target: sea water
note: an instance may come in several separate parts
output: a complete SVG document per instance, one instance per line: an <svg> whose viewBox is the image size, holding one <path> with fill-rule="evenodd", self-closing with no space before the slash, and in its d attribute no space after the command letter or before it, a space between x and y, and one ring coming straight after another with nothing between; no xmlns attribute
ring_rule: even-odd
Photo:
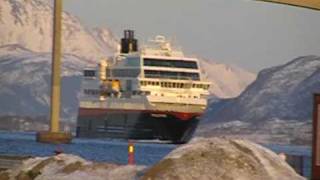
<svg viewBox="0 0 320 180"><path fill-rule="evenodd" d="M49 156L54 155L54 150L62 150L64 153L77 155L85 159L100 162L106 162L120 164L126 164L128 156L128 142L123 140L100 139L79 139L77 138L73 139L71 144L63 144L59 145L49 144L40 143L36 142L35 133L7 132L0 132L0 155L14 155L37 156ZM152 165L159 161L166 155L170 152L177 147L177 145L169 144L165 144L157 142L153 143L149 142L145 143L134 143L135 151L135 160L136 164L143 165Z"/></svg>
<svg viewBox="0 0 320 180"><path fill-rule="evenodd" d="M120 164L127 164L128 160L128 142L124 140L104 139L82 139L74 138L71 144L64 144L58 145L39 143L35 141L35 133L9 132L0 131L0 155L12 155L35 156L49 156L54 155L54 150L61 150L65 153L77 155L87 160ZM135 160L136 164L149 166L158 162L173 150L180 146L178 145L160 143L156 141L152 141L150 142L138 142L134 144L135 150ZM311 155L311 151L309 147L295 146L271 145L262 145L280 154L280 152L292 155L301 156L304 158L303 171L303 175L308 177L310 174L310 168L311 164L310 159Z"/></svg>

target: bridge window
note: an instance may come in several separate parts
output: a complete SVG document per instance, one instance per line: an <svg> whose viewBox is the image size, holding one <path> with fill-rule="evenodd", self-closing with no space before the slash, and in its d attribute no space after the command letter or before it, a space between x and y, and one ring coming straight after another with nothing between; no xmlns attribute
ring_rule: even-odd
<svg viewBox="0 0 320 180"><path fill-rule="evenodd" d="M87 77L95 77L95 70L84 70L84 76Z"/></svg>
<svg viewBox="0 0 320 180"><path fill-rule="evenodd" d="M156 59L146 58L144 60L144 66L153 66L164 67L181 68L194 69L198 69L197 63L196 61L192 61L176 60L157 59Z"/></svg>
<svg viewBox="0 0 320 180"><path fill-rule="evenodd" d="M145 70L144 73L146 78L155 78L168 79L172 79L189 80L200 80L199 73L181 72L165 71L149 70Z"/></svg>
<svg viewBox="0 0 320 180"><path fill-rule="evenodd" d="M140 70L138 69L114 69L110 72L112 73L111 75L109 71L109 74L113 77L135 77L139 76L140 72ZM107 74L108 76L108 73Z"/></svg>

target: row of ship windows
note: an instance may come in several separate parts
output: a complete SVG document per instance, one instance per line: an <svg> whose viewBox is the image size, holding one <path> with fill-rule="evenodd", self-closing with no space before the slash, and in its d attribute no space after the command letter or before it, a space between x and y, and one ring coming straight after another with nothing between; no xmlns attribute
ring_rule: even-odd
<svg viewBox="0 0 320 180"><path fill-rule="evenodd" d="M140 81L140 85L143 86L159 86L169 88L199 88L208 90L209 89L209 85L203 84L190 84L182 83L166 82L162 82L146 81Z"/></svg>
<svg viewBox="0 0 320 180"><path fill-rule="evenodd" d="M158 59L144 58L144 65L147 66L165 67L178 68L199 69L198 68L197 63L194 61L188 61L178 60L174 60Z"/></svg>
<svg viewBox="0 0 320 180"><path fill-rule="evenodd" d="M144 73L146 78L151 78L170 79L190 80L200 80L200 76L199 73L187 72L177 72L165 71L149 70L145 70ZM106 76L109 77L138 77L140 73L140 69L106 69ZM84 77L96 77L96 71L94 70L84 70Z"/></svg>
<svg viewBox="0 0 320 180"><path fill-rule="evenodd" d="M85 94L90 95L97 95L101 94L99 90L89 89L85 89L84 92ZM148 91L133 91L131 95L149 95L152 94ZM108 92L110 93L101 93L104 95L108 97L120 97L120 96L120 94L118 93L112 92ZM178 95L177 97L182 98L188 98L186 97L190 98L192 97L195 98L199 98L199 96L193 96L189 95L189 96ZM157 96L162 96L163 98L164 94L162 93L158 94L156 93L152 95ZM123 96L121 96L122 97L126 97L125 95Z"/></svg>

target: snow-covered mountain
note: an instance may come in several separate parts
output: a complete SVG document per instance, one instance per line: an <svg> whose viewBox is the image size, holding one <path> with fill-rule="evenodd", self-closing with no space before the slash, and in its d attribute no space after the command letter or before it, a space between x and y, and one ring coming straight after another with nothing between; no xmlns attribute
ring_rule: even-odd
<svg viewBox="0 0 320 180"><path fill-rule="evenodd" d="M239 97L230 100L222 101L213 104L209 109L205 117L206 126L209 127L208 122L212 126L207 129L207 133L214 133L222 127L226 132L234 133L235 128L239 134L242 128L244 133L253 132L259 132L281 134L287 135L291 134L300 135L310 134L311 130L310 124L312 117L313 93L320 92L320 57L316 56L307 56L297 58L284 65L266 69L260 72L256 81L251 84ZM300 129L304 133L297 133ZM293 128L297 132L292 132ZM227 122L228 127L224 126ZM293 123L297 126L292 126Z"/></svg>
<svg viewBox="0 0 320 180"><path fill-rule="evenodd" d="M38 116L41 115L45 116L49 113L51 72L51 53L37 53L23 48L18 45L9 45L0 47L0 53L6 52L6 55L0 56L0 115ZM65 118L74 118L78 104L77 96L80 88L80 70L86 66L87 62L78 57L71 55L63 55L62 76L62 116Z"/></svg>
<svg viewBox="0 0 320 180"><path fill-rule="evenodd" d="M48 115L49 105L51 61L52 39L52 1L44 0L2 0L0 3L0 90L0 116L5 115L33 116ZM66 119L74 119L76 115L78 104L78 100L77 96L80 88L80 73L84 67L97 61L101 58L111 55L117 47L117 40L107 28L88 29L83 26L78 19L64 11L63 16L63 51L64 55L62 60L63 64L62 75L62 116Z"/></svg>
<svg viewBox="0 0 320 180"><path fill-rule="evenodd" d="M120 46L119 42L113 33L107 28L106 28L97 27L92 30L91 29L91 33L95 39L98 44L104 49L109 49L115 51L115 50L119 50Z"/></svg>
<svg viewBox="0 0 320 180"><path fill-rule="evenodd" d="M37 52L51 52L52 42L52 20L53 22L52 13L52 1L36 0L0 0L0 45L17 44L27 49ZM110 31L106 29L90 30L85 28L78 19L68 13L64 12L63 15L63 42L62 40L64 54L72 54L90 60L96 61L108 55L115 50L116 47L114 42L116 41Z"/></svg>
<svg viewBox="0 0 320 180"><path fill-rule="evenodd" d="M286 64L261 71L258 76L256 81L251 84L239 97L227 102L219 111L214 114L211 120L218 121L229 121L236 120L252 122L253 121L259 122L273 118L277 118L287 120L311 120L313 93L320 91L320 57L314 56L308 56L304 57L300 57Z"/></svg>
<svg viewBox="0 0 320 180"><path fill-rule="evenodd" d="M218 63L214 63L216 62L212 61L201 59L200 64L203 70L203 72L206 78L207 79L212 83L210 87L210 92L214 95L220 98L231 98L236 97L250 84L255 80L256 76L256 74L252 73L240 68L235 66Z"/></svg>

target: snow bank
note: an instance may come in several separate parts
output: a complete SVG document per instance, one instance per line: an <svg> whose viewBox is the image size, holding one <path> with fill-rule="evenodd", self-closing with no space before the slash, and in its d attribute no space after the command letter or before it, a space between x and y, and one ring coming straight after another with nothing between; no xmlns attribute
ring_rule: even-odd
<svg viewBox="0 0 320 180"><path fill-rule="evenodd" d="M135 179L137 172L142 170L145 168L142 166L122 166L113 164L101 163L96 163L85 160L77 156L72 155L68 154L59 154L61 155L50 157L34 158L24 161L22 165L15 169L6 171L0 173L0 179L3 180L15 180L13 179L26 180L32 179L39 180L92 180L96 180L115 179L120 180Z"/></svg>
<svg viewBox="0 0 320 180"><path fill-rule="evenodd" d="M296 174L294 170L284 161L278 157L278 155L263 147L245 140L235 140L220 138L213 138L209 139L199 138L186 145L180 147L170 153L167 157L151 168L147 170L143 179L182 179L186 180L190 179L209 179L222 180L226 179L247 180L279 180L295 180L304 179Z"/></svg>

